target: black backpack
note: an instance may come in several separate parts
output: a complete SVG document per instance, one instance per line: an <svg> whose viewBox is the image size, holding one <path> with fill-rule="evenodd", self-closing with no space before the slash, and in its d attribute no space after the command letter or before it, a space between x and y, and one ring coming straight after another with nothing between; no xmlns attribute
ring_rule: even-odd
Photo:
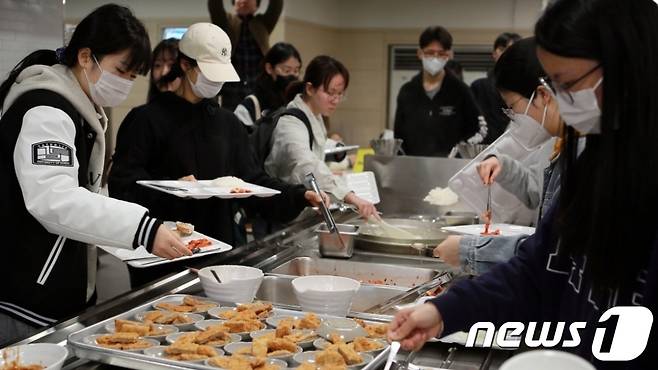
<svg viewBox="0 0 658 370"><path fill-rule="evenodd" d="M309 146L312 151L313 147L314 137L310 122L304 112L297 108L289 108L283 107L270 114L264 116L255 122L254 126L254 130L250 135L250 141L259 162L263 166L272 149L273 143L273 133L278 123L280 117L288 115L295 117L303 122L309 134Z"/></svg>

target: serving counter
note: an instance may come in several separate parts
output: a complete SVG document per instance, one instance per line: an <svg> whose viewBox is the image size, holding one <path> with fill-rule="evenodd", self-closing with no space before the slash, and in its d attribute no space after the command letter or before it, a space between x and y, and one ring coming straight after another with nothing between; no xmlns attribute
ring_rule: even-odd
<svg viewBox="0 0 658 370"><path fill-rule="evenodd" d="M196 268L213 265L228 264L237 264L261 268L266 274L256 298L270 301L282 309L299 309L290 282L295 276L329 274L351 277L359 280L363 283L354 300L350 316L387 322L394 312L394 306L412 302L429 290L446 281L446 277L464 278L437 259L425 256L427 252L396 254L386 249L357 250L349 260L322 258L318 251L318 240L313 231L323 220L319 215L302 220L265 238L236 248L230 251L189 261L190 265ZM182 294L203 295L203 290L196 274L185 270L92 307L67 320L24 339L15 344L42 342L65 344L70 334L149 302L168 294ZM510 356L510 352L479 348L466 348L459 344L438 342L430 342L420 351L413 364L422 369L496 369ZM390 202L380 207L398 216L420 208L403 209L402 202L393 199L408 197L405 189L411 189L413 185L396 185L389 173L392 167L420 168L424 174L408 177L420 181L438 172L454 172L463 162L437 162L421 159L423 166L415 166L407 163L410 159L390 159L373 157L366 164L376 175L381 185L380 190ZM103 369L115 367L99 362L72 357L65 364L64 369ZM333 213L337 223L354 222L358 216L350 210L342 208ZM436 186L443 186L449 176L444 173L429 184L424 185L423 191ZM414 199L422 198L423 194L417 194ZM424 214L433 209L424 208ZM406 354L402 353L397 356L402 359ZM388 161L392 166L383 166Z"/></svg>

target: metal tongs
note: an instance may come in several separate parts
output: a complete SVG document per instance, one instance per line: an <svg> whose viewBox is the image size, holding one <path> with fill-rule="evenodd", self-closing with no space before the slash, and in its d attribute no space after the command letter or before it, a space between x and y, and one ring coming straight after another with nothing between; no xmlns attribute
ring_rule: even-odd
<svg viewBox="0 0 658 370"><path fill-rule="evenodd" d="M337 226L333 217L331 213L323 201L320 204L320 208L322 212L327 228L330 233L334 233L338 238L340 242L342 247L345 248L345 245L342 239ZM313 190L322 198L322 194L313 173L308 173L305 177L306 182L309 183Z"/></svg>

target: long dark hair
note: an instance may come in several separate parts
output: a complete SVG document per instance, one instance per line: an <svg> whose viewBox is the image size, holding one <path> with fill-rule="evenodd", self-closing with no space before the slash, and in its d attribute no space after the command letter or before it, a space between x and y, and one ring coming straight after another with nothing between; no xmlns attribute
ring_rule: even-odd
<svg viewBox="0 0 658 370"><path fill-rule="evenodd" d="M513 44L501 55L496 64L493 71L493 76L498 90L504 90L517 93L529 99L535 91L539 83L539 78L544 77L545 73L536 55L536 45L534 37L530 37L518 41Z"/></svg>
<svg viewBox="0 0 658 370"><path fill-rule="evenodd" d="M550 5L537 23L535 31L537 44L547 51L561 56L591 59L600 63L603 71L603 101L601 120L601 135L587 135L585 151L577 157L577 135L571 127L567 132L562 175L561 196L557 219L562 252L587 256L586 269L591 273L595 283L602 287L614 287L634 281L650 256L652 243L656 240L658 225L656 210L658 202L658 151L654 148L658 140L658 94L653 93L658 83L658 74L655 68L658 62L658 6L651 0L626 1L608 0L559 0Z"/></svg>
<svg viewBox="0 0 658 370"><path fill-rule="evenodd" d="M306 83L310 83L316 89L322 86L326 91L334 76L341 75L345 81L345 89L347 89L349 82L349 73L346 67L339 61L329 56L321 55L312 59L306 69L303 81L294 82L289 85L286 94L289 97L305 92L305 87Z"/></svg>
<svg viewBox="0 0 658 370"><path fill-rule="evenodd" d="M92 53L99 61L106 55L117 53L127 49L130 50L127 69L144 75L149 71L150 51L150 41L144 25L134 15L128 8L114 4L108 4L99 7L83 19L77 26L70 42L64 50L58 53L52 50L38 50L28 55L17 64L9 74L7 79L0 86L0 107L4 101L11 87L20 73L25 69L33 65L46 65L51 66L59 63L71 68L77 64L79 49L90 48Z"/></svg>
<svg viewBox="0 0 658 370"><path fill-rule="evenodd" d="M156 61L159 57L167 55L171 55L176 62L178 59L178 46L179 40L174 38L170 38L163 40L154 48L151 59L150 68L152 74L152 72ZM147 101L151 101L156 94L160 92L160 88L162 85L161 81L155 81L151 74L149 85L149 89L147 99Z"/></svg>

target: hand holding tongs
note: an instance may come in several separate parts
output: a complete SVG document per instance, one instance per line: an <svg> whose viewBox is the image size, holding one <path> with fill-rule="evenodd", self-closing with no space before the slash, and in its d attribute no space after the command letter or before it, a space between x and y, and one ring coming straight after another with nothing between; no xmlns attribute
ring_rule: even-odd
<svg viewBox="0 0 658 370"><path fill-rule="evenodd" d="M324 202L320 202L320 208L324 217L327 228L330 233L335 233L343 247L345 246L335 222L334 218ZM308 173L305 177L306 182L308 182L314 191L322 198L322 194L313 173Z"/></svg>

